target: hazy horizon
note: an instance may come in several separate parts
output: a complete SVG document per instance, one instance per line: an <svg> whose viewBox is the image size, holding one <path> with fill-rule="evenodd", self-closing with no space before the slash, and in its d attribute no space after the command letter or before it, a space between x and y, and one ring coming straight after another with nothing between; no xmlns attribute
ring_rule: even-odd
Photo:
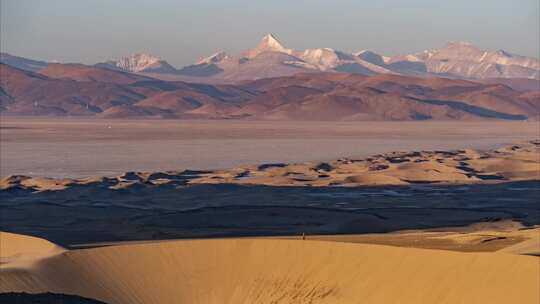
<svg viewBox="0 0 540 304"><path fill-rule="evenodd" d="M242 0L228 1L180 1L130 1L128 5L120 1L97 1L77 2L61 0L42 2L22 0L15 1L3 0L1 4L1 51L20 56L47 61L94 63L142 52L160 56L176 67L191 64L200 58L221 50L234 54L256 45L265 34L274 33L285 46L296 49L327 47L350 52L367 49L386 55L405 54L442 46L449 41L467 41L486 49L503 49L512 53L539 58L539 1L525 0L515 3L481 0L473 4L461 0L450 3L416 0L405 3L387 0L374 3L359 1L337 1L333 7L322 1L297 1L290 3L282 1L260 4Z"/></svg>

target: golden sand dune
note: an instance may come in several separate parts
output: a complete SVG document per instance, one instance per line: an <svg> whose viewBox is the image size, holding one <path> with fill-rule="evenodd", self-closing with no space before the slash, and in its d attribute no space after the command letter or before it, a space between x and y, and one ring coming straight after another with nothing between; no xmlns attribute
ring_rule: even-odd
<svg viewBox="0 0 540 304"><path fill-rule="evenodd" d="M432 249L439 249L464 252L494 252L496 251L517 254L540 256L540 226L525 227L521 223L514 221L499 221L490 223L478 223L463 227L438 228L421 230L407 230L388 233L361 234L341 235L326 235L310 236L310 240L318 240L357 243L387 245L402 247L406 247Z"/></svg>
<svg viewBox="0 0 540 304"><path fill-rule="evenodd" d="M535 180L540 180L540 141L530 141L490 151L461 150L449 151L427 151L395 152L376 155L363 159L352 159L344 158L330 162L312 162L293 164L268 164L245 166L222 170L200 171L138 172L128 172L120 176L111 178L57 179L40 177L10 176L0 180L0 190L24 189L33 191L54 190L61 190L74 186L94 184L101 184L113 189L128 189L132 187L195 184L242 184L284 186L358 186L424 184L464 184Z"/></svg>
<svg viewBox="0 0 540 304"><path fill-rule="evenodd" d="M484 152L471 150L394 152L356 160L346 158L326 163L284 164L271 164L211 172L189 182L192 183L224 183L257 184L287 186L331 186L398 185L417 183L436 183L459 184L501 181L533 180L540 179L540 142L529 142Z"/></svg>
<svg viewBox="0 0 540 304"><path fill-rule="evenodd" d="M0 232L0 264L4 269L7 267L19 267L27 265L31 265L34 261L50 256L58 254L64 251L64 249L46 240L34 237L4 232Z"/></svg>
<svg viewBox="0 0 540 304"><path fill-rule="evenodd" d="M531 255L540 256L540 231L536 230L528 231L528 232L531 237L527 238L525 241L503 248L499 250L501 252L526 255Z"/></svg>
<svg viewBox="0 0 540 304"><path fill-rule="evenodd" d="M221 303L392 303L538 303L540 299L540 260L536 257L499 253L466 253L373 245L304 240L262 239L223 239L178 241L123 245L69 251L44 259L28 267L1 267L0 292L23 291L34 293L48 291L58 293L74 294L111 303Z"/></svg>

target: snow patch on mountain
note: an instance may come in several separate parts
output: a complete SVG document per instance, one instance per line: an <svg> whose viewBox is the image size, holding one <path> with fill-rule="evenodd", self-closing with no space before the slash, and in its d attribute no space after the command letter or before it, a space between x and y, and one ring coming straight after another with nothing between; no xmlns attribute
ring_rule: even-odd
<svg viewBox="0 0 540 304"><path fill-rule="evenodd" d="M288 75L295 72L324 71L355 73L367 75L383 73L419 76L441 75L460 78L539 78L540 66L538 59L516 55L502 50L493 51L481 49L469 42L460 41L450 42L438 49L430 49L415 53L388 57L369 50L363 50L353 53L344 52L330 48L314 48L302 50L295 50L285 47L274 34L267 34L260 41L256 47L248 50L238 56L231 56L221 51L200 60L195 63L180 70L176 70L158 57L146 54L137 54L109 63L116 68L131 72L172 73L191 76L236 79L251 79L260 78L264 75Z"/></svg>
<svg viewBox="0 0 540 304"><path fill-rule="evenodd" d="M137 53L139 54L134 54L130 56L121 58L115 63L116 67L127 71L134 72L139 72L144 70L150 67L158 65L161 60L160 58L152 55L141 53Z"/></svg>
<svg viewBox="0 0 540 304"><path fill-rule="evenodd" d="M253 58L264 52L276 52L288 54L292 54L293 50L285 48L273 34L266 34L262 39L258 45L252 49L247 51L245 57L249 58Z"/></svg>
<svg viewBox="0 0 540 304"><path fill-rule="evenodd" d="M217 52L212 55L202 59L197 62L196 64L214 64L218 63L222 61L231 58L225 52L221 51Z"/></svg>

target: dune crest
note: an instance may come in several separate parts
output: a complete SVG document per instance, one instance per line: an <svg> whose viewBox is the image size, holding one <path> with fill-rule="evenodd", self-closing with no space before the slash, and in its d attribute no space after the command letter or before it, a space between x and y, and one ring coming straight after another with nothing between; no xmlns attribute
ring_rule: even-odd
<svg viewBox="0 0 540 304"><path fill-rule="evenodd" d="M540 160L538 156L540 152L540 141L529 141L489 151L481 151L471 150L394 152L375 155L361 159L342 158L331 162L310 162L293 164L277 163L243 166L223 170L201 171L190 170L161 172L128 172L115 178L55 179L42 177L10 176L0 180L0 190L28 190L32 191L55 190L63 190L71 187L99 183L112 189L126 189L139 187L166 186L193 184L237 184L283 186L365 186L427 184L468 184L536 180L540 179Z"/></svg>
<svg viewBox="0 0 540 304"><path fill-rule="evenodd" d="M195 240L123 245L71 251L47 259L31 270L1 269L0 292L47 292L73 294L111 303L340 303L435 303L538 303L540 280L539 259L535 257L496 253L467 253L333 242L272 239L223 239L219 240Z"/></svg>
<svg viewBox="0 0 540 304"><path fill-rule="evenodd" d="M395 152L376 155L363 159L356 159L344 158L326 163L280 164L269 164L216 171L193 180L189 183L213 183L260 184L278 186L361 186L384 185L429 184L469 184L487 182L502 181L539 180L540 161L538 157L540 150L540 142L532 141L489 151L462 150L448 151L427 151Z"/></svg>
<svg viewBox="0 0 540 304"><path fill-rule="evenodd" d="M61 253L65 251L63 248L46 240L34 237L0 231L0 264L2 265L2 269L17 268L24 268L31 267L35 262Z"/></svg>

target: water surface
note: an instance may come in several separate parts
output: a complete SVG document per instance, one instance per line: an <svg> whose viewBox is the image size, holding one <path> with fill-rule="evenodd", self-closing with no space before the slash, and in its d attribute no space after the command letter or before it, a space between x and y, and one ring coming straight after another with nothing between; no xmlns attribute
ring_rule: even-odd
<svg viewBox="0 0 540 304"><path fill-rule="evenodd" d="M245 164L256 164L274 162L300 162L314 160L329 160L344 157L358 158L380 153L401 150L434 150L471 148L488 149L518 141L539 138L539 122L294 122L272 121L243 121L129 120L15 118L2 117L0 121L0 176L19 174L37 176L63 177L112 176L128 171L157 171L191 169L211 169L224 168Z"/></svg>

